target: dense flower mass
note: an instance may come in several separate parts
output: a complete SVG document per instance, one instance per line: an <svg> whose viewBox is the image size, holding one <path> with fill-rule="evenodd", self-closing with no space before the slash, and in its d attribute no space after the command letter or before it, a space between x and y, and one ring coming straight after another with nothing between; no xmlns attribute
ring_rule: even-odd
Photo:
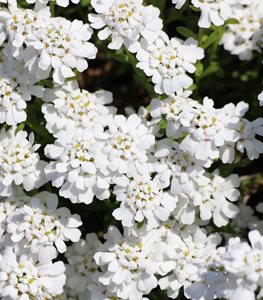
<svg viewBox="0 0 263 300"><path fill-rule="evenodd" d="M107 125L109 119L115 112L115 108L107 106L105 105L112 102L112 93L103 90L93 93L91 93L85 90L80 90L76 81L70 81L62 87L60 86L53 90L47 91L44 100L51 103L43 104L42 111L47 122L46 126L50 133L55 134L62 130L71 132L76 128L80 127L83 128L92 127L94 124Z"/></svg>
<svg viewBox="0 0 263 300"><path fill-rule="evenodd" d="M148 171L150 167L148 161L147 150L154 144L155 138L149 131L149 129L143 124L141 118L134 114L126 118L121 115L116 115L109 124L109 129L105 132L108 136L105 142L105 146L102 148L102 152L105 156L107 168L112 175L117 177L124 176L123 174L127 174L129 177L134 176L137 174L143 174Z"/></svg>
<svg viewBox="0 0 263 300"><path fill-rule="evenodd" d="M46 156L54 160L48 164L45 170L48 179L51 180L53 185L60 188L60 195L71 200L74 203L78 202L91 203L95 195L101 199L105 199L109 197L109 190L110 178L105 165L107 159L100 155L105 144L105 139L107 138L107 134L103 133L102 127L98 126L93 128L90 130L80 128L74 132L70 133L64 131L60 131L54 145L52 144L46 146L45 151Z"/></svg>
<svg viewBox="0 0 263 300"><path fill-rule="evenodd" d="M46 265L41 265L36 259L36 261L31 257L24 254L18 256L10 249L6 249L3 254L0 254L0 272L1 276L0 281L0 295L3 300L14 299L14 300L25 299L50 299L63 291L63 287L66 278L64 273L65 269L64 264L60 262L51 263Z"/></svg>
<svg viewBox="0 0 263 300"><path fill-rule="evenodd" d="M27 132L23 131L17 131L17 127L12 127L8 130L2 129L0 133L0 158L1 162L0 169L0 196L11 196L13 185L18 185L22 184L25 190L28 191L39 187L48 181L44 173L44 168L46 165L45 161L40 160L39 154L36 152L40 146L39 144L34 144L34 135L32 132L27 139Z"/></svg>
<svg viewBox="0 0 263 300"><path fill-rule="evenodd" d="M81 1L79 0L56 0L56 4L62 7L67 7L69 4L71 2L75 4L77 4ZM51 0L26 0L29 4L33 4L35 3L40 5L44 5L49 4L47 3Z"/></svg>
<svg viewBox="0 0 263 300"><path fill-rule="evenodd" d="M158 33L162 28L162 21L159 17L160 11L151 5L149 6L143 6L143 0L92 0L91 3L97 14L89 14L89 19L94 29L103 29L98 33L98 37L102 40L104 40L111 36L111 43L107 46L111 49L120 49L123 44L132 52L137 52L140 47L140 40L143 36L150 44L157 38Z"/></svg>
<svg viewBox="0 0 263 300"><path fill-rule="evenodd" d="M147 76L151 76L154 84L156 93L169 95L180 92L183 89L189 88L193 82L192 78L188 76L187 72L194 73L196 69L194 65L196 62L204 57L203 49L199 48L196 40L190 38L185 41L175 38L169 39L167 35L161 31L158 37L153 43L148 42L145 38L142 42L141 47L136 56L139 62L138 61L137 67L143 70Z"/></svg>
<svg viewBox="0 0 263 300"><path fill-rule="evenodd" d="M61 254L66 251L65 241L71 240L71 241L76 242L79 240L81 233L77 228L82 224L78 215L71 215L69 210L66 208L57 208L58 200L56 195L46 192L41 192L33 197L30 202L13 210L8 216L7 221L8 222L7 231L13 243L18 243L26 248L29 248L32 253L38 255L38 258L41 263L49 262L57 256L56 248Z"/></svg>
<svg viewBox="0 0 263 300"><path fill-rule="evenodd" d="M123 179L120 183L115 185L114 194L116 194L116 199L121 202L120 208L116 209L113 213L113 216L118 220L122 220L123 226L132 227L136 221L141 222L145 219L147 219L147 223L150 228L154 227L158 227L158 221L166 221L176 206L177 199L169 193L163 191L153 179L152 181L149 175L144 175L140 176L136 176L132 181L127 178Z"/></svg>
<svg viewBox="0 0 263 300"><path fill-rule="evenodd" d="M198 23L199 27L206 28L208 28L213 24L217 26L223 25L225 21L231 17L232 17L231 12L234 1L232 0L191 0L192 5L197 8L201 10L201 15ZM172 0L172 3L176 4L176 8L179 9L183 6L182 5L187 1L185 0Z"/></svg>
<svg viewBox="0 0 263 300"><path fill-rule="evenodd" d="M221 42L226 50L230 51L234 55L238 55L240 59L245 60L252 59L253 55L253 51L261 52L262 44L262 26L263 8L262 1L257 0L253 1L250 1L249 5L244 6L237 1L237 4L233 6L232 11L232 15L231 17L237 20L237 24L228 24L227 29L222 38Z"/></svg>
<svg viewBox="0 0 263 300"><path fill-rule="evenodd" d="M158 251L160 251L154 243L158 242L150 233L142 238L130 236L123 237L116 227L110 227L106 237L107 241L98 250L94 256L96 263L100 266L103 271L99 276L98 281L112 289L116 292L117 296L123 299L129 299L133 300L137 299L141 299L143 294L148 294L153 288L157 286L157 279L154 275L156 267L153 260L158 255Z"/></svg>
<svg viewBox="0 0 263 300"><path fill-rule="evenodd" d="M262 184L258 162L246 169L241 170L263 153L263 122L259 106L263 106L263 93L256 65L261 63L263 5L261 0L184 0L160 1L126 0L0 0L0 299L7 300L115 300L181 299L181 295L193 300L260 300L263 296L263 206L258 192ZM121 105L118 92L126 97L141 97L141 108L135 103L132 108ZM241 60L252 60L253 69L247 69L248 62L243 62L233 69L234 54ZM241 97L254 98L255 102L246 103ZM135 83L127 72L134 72ZM88 61L96 58L88 68ZM233 97L233 103L225 99Z"/></svg>
<svg viewBox="0 0 263 300"><path fill-rule="evenodd" d="M36 80L35 76L24 70L24 66L22 62L11 59L9 59L2 51L1 55L0 78L0 100L1 109L0 116L0 122L1 124L6 122L9 125L15 125L22 122L26 120L27 116L25 111L27 104L25 102L31 100L32 96L36 96L39 97L43 96L43 88L36 85Z"/></svg>
<svg viewBox="0 0 263 300"><path fill-rule="evenodd" d="M35 12L31 10L27 10L11 7L9 12L0 12L0 17L3 21L3 29L8 37L8 43L13 56L17 59L23 61L25 65L30 73L35 73L38 78L43 79L47 78L53 69L53 78L54 82L61 84L68 78L76 76L73 70L75 68L80 72L84 71L88 66L86 59L93 59L96 57L97 49L92 43L88 42L92 34L92 30L88 24L83 24L83 21L75 20L72 22L61 17L51 18L49 10L46 6Z"/></svg>

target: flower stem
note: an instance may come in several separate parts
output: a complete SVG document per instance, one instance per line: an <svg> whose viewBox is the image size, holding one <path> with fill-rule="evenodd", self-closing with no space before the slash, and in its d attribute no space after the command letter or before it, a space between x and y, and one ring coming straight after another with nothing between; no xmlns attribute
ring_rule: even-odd
<svg viewBox="0 0 263 300"><path fill-rule="evenodd" d="M53 0L51 1L50 2L50 8L51 16L54 17L55 17L55 1Z"/></svg>

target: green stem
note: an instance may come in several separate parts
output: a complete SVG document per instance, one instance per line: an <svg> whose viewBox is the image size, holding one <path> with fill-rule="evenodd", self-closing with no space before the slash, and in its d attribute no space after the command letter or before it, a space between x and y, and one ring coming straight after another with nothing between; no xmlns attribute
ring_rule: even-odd
<svg viewBox="0 0 263 300"><path fill-rule="evenodd" d="M51 16L54 17L55 17L55 0L51 0L53 1L50 1L50 8Z"/></svg>
<svg viewBox="0 0 263 300"><path fill-rule="evenodd" d="M209 59L210 64L212 62L214 57L216 53L220 42L225 30L225 28L226 27L222 26L218 28L219 32L219 37L217 41L217 42L214 43L212 47Z"/></svg>
<svg viewBox="0 0 263 300"><path fill-rule="evenodd" d="M199 28L198 35L198 42L199 46L202 46L202 39L204 31L204 28Z"/></svg>

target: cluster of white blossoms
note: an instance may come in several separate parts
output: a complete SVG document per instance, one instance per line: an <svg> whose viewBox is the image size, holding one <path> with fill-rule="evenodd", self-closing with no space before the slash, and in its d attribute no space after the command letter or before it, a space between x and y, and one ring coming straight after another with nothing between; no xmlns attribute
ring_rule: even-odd
<svg viewBox="0 0 263 300"><path fill-rule="evenodd" d="M47 192L41 192L30 197L25 194L21 188L16 188L11 198L1 198L0 207L0 218L1 222L0 239L0 291L1 299L52 299L58 294L62 293L66 278L65 273L65 267L62 261L52 262L58 256L58 252L62 253L66 251L66 241L78 242L82 233L78 228L82 223L78 214L72 215L67 207L62 207L58 208L58 197L54 194Z"/></svg>
<svg viewBox="0 0 263 300"><path fill-rule="evenodd" d="M45 161L41 160L37 151L41 145L39 144L34 144L34 135L32 132L27 139L27 131L17 131L17 127L12 127L8 130L2 129L0 132L0 162L1 160L0 169L0 196L11 196L13 191L12 190L14 185L23 185L24 190L29 191L38 188L47 182L47 179L44 172L44 169L47 164Z"/></svg>
<svg viewBox="0 0 263 300"><path fill-rule="evenodd" d="M130 52L137 52L140 47L140 39L144 38L151 44L157 37L162 28L162 21L159 17L160 11L151 5L149 6L143 6L143 0L91 0L91 4L95 10L97 14L89 14L89 19L93 28L98 29L103 29L98 33L98 37L102 40L105 40L109 37L111 37L111 41L108 47L111 49L120 49L122 45L125 45Z"/></svg>
<svg viewBox="0 0 263 300"><path fill-rule="evenodd" d="M243 117L248 109L248 104L242 101L235 105L231 103L226 105L222 108L214 108L214 103L212 99L205 97L202 104L189 98L190 92L185 92L181 95L173 97L169 97L162 101L154 98L151 103L151 115L153 119L160 120L164 117L167 121L166 133L168 137L184 138L180 145L181 150L190 154L199 160L201 160L208 165L213 160L220 158L225 163L233 163L235 156L235 149L243 153L246 151L250 160L257 159L263 151L263 144L259 137L263 135L263 118L259 118L251 122Z"/></svg>
<svg viewBox="0 0 263 300"><path fill-rule="evenodd" d="M80 72L84 71L88 66L87 59L93 59L96 57L97 49L89 40L93 32L89 25L78 20L70 21L61 17L51 17L48 7L41 7L35 11L28 9L22 9L10 4L9 9L0 11L0 19L3 24L1 29L6 36L6 51L16 59L23 62L25 67L29 72L34 74L39 79L45 79L49 77L51 70L54 82L60 84L64 83L65 79L75 76L74 69Z"/></svg>
<svg viewBox="0 0 263 300"><path fill-rule="evenodd" d="M79 0L27 0L22 4L13 0L0 0L0 184L0 298L4 300L122 300L147 300L148 295L157 287L161 297L177 298L182 289L187 299L200 300L226 299L233 300L255 300L263 297L263 206L261 202L253 208L243 203L239 187L242 179L235 172L240 162L257 159L263 152L263 118L248 120L245 115L249 107L245 102L227 104L220 108L215 107L212 99L205 97L202 102L191 95L190 87L194 82L190 75L195 73L198 61L206 54L194 38L183 40L168 36L164 31L159 9L142 0L92 0L86 5L95 10L86 17L90 24L54 16L54 5L65 7L79 3ZM97 49L91 40L93 30L98 29L98 39L109 41L108 47L129 60L133 56L132 65L151 79L156 94L147 108L140 108L138 112L127 109L127 116L118 114L117 108L110 106L113 101L113 94L107 90L88 91L77 82L77 73L88 69L87 60L96 58ZM192 5L201 10L199 27L221 26L231 17L239 20L239 24L227 24L222 42L227 49L243 58L250 58L253 50L259 51L261 46L261 6L259 0L192 0ZM93 232L86 226L92 213L104 205L108 220L108 230L101 221L102 232ZM184 6L185 0L172 0L178 9ZM259 104L263 103L263 93L258 96Z"/></svg>
<svg viewBox="0 0 263 300"><path fill-rule="evenodd" d="M245 6L239 3L238 3L232 7L232 14L231 18L237 19L238 24L228 24L226 31L223 36L221 42L226 50L230 51L234 55L238 55L240 59L244 60L248 60L252 58L253 51L261 52L262 46L262 41L263 35L262 28L263 8L262 1L256 0L249 3Z"/></svg>
<svg viewBox="0 0 263 300"><path fill-rule="evenodd" d="M51 1L55 1L57 5L63 7L67 7L70 3L71 2L75 4L77 4L81 1L79 0L26 0L27 3L31 4L35 4L41 6L46 5Z"/></svg>
<svg viewBox="0 0 263 300"><path fill-rule="evenodd" d="M25 299L53 299L63 291L63 286L65 283L66 277L64 273L65 269L64 263L60 261L43 265L32 257L26 254L17 254L12 248L8 248L0 254L0 291L1 299L6 300L12 299L16 300Z"/></svg>
<svg viewBox="0 0 263 300"><path fill-rule="evenodd" d="M187 73L194 73L196 69L195 64L196 62L204 57L204 52L202 48L198 47L198 43L195 39L190 38L185 41L175 38L169 39L167 35L163 32L161 32L157 39L153 43L149 43L146 39L142 40L141 47L136 56L139 62L138 62L137 67L143 70L147 76L152 77L152 81L154 84L154 89L156 93L170 95L181 92L184 89L186 89L192 85L193 81L191 77L189 77Z"/></svg>
<svg viewBox="0 0 263 300"><path fill-rule="evenodd" d="M43 88L36 85L37 79L28 71L24 69L24 64L21 62L8 57L7 57L3 51L1 51L0 56L1 65L0 66L0 103L1 107L0 116L0 122L1 124L6 122L9 125L14 125L22 122L26 120L26 114L25 110L27 105L25 102L31 100L32 96L40 97L43 96Z"/></svg>
<svg viewBox="0 0 263 300"><path fill-rule="evenodd" d="M151 6L142 6L142 0L135 0L131 1L125 0L94 0L90 2L98 14L89 14L89 19L93 28L98 29L104 28L98 34L99 39L104 40L111 36L111 43L107 46L111 49L119 49L123 44L131 53L136 53L136 57L138 61L137 67L143 70L147 76L151 76L154 87L156 93L169 95L187 88L193 83L192 78L186 73L194 73L196 69L194 64L205 56L202 48L198 47L198 42L193 39L187 39L186 42L174 37L170 39L162 29L163 25L159 15L159 10Z"/></svg>
<svg viewBox="0 0 263 300"><path fill-rule="evenodd" d="M220 42L226 50L230 52L233 55L237 55L242 60L248 60L252 59L254 51L258 52L262 52L263 42L262 22L263 14L263 6L261 0L191 0L191 3L195 8L200 10L201 14L198 24L199 27L204 28L208 28L212 25L219 26L226 24L226 29ZM186 0L172 0L178 10L185 4ZM235 19L236 22L225 23L229 19Z"/></svg>
<svg viewBox="0 0 263 300"><path fill-rule="evenodd" d="M204 28L208 28L213 24L217 26L219 26L223 25L226 20L233 17L232 12L232 7L235 2L239 2L238 3L242 2L247 3L245 2L250 2L253 0L196 0L191 0L191 3L195 8L200 9L201 15L198 24L199 27ZM172 0L172 3L174 3L176 8L179 9L183 6L186 1L187 0Z"/></svg>
<svg viewBox="0 0 263 300"><path fill-rule="evenodd" d="M83 128L90 127L96 124L104 126L107 125L109 117L115 113L117 109L104 105L111 103L113 98L111 93L103 90L98 91L94 93L79 89L78 85L76 81L70 81L64 85L51 90L46 90L43 100L49 103L42 105L42 111L47 122L46 127L50 133L54 135L58 132L64 130L71 133L76 128Z"/></svg>

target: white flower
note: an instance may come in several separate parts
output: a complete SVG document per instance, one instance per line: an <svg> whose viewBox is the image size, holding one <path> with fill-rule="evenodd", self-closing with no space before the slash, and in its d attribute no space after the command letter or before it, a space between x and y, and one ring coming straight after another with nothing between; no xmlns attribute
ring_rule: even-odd
<svg viewBox="0 0 263 300"><path fill-rule="evenodd" d="M238 132L234 129L232 124L238 123L239 119L234 116L230 116L226 110L222 109L217 109L213 107L214 103L210 98L204 97L203 105L199 105L189 110L183 111L180 115L180 119L183 126L187 128L189 133L179 146L184 151L188 151L197 158L203 160L211 159L213 160L221 157L224 163L231 163L234 159L234 147L239 138ZM233 110L236 111L243 109L243 102L237 105L237 109L233 104Z"/></svg>
<svg viewBox="0 0 263 300"><path fill-rule="evenodd" d="M104 285L99 282L95 282L97 283L90 284L88 287L91 293L91 295L89 299L96 300L110 300L114 299L115 300L119 300L123 299L122 297L118 297L116 293L113 291L111 291L109 287ZM142 300L147 300L146 298L142 298ZM84 300L88 298L83 299Z"/></svg>
<svg viewBox="0 0 263 300"><path fill-rule="evenodd" d="M178 194L183 193L190 195L197 192L198 190L197 186L207 183L207 179L203 176L205 172L204 166L209 167L210 164L206 165L206 162L199 160L185 152L180 149L180 144L179 144L168 139L161 139L156 145L155 149L154 154L158 161L154 163L154 168L156 172L156 180L158 180L158 185L162 186L162 188L167 188L171 185L171 190L174 194Z"/></svg>
<svg viewBox="0 0 263 300"><path fill-rule="evenodd" d="M235 283L234 287L230 287L225 290L227 300L228 299L234 300L241 299L242 295L244 295L245 299L253 300L261 296L262 296L263 286L263 238L258 231L254 230L249 232L249 237L250 245L246 242L241 242L239 238L233 238L229 240L227 251L223 257L221 262L224 267L229 274L233 276L231 280ZM256 290L260 290L259 291L261 295L255 296Z"/></svg>
<svg viewBox="0 0 263 300"><path fill-rule="evenodd" d="M5 123L5 122L9 125L14 125L22 122L26 120L26 114L25 110L26 106L26 103L20 94L16 90L17 84L11 77L6 74L0 74L0 100L1 106L0 119L0 123Z"/></svg>
<svg viewBox="0 0 263 300"><path fill-rule="evenodd" d="M78 20L70 21L60 17L47 19L45 25L30 33L27 37L26 44L29 47L25 50L24 57L32 56L27 66L31 71L35 62L38 68L48 74L52 67L54 69L53 76L54 83L63 84L66 78L74 77L75 75L72 69L76 68L80 72L84 71L88 66L86 59L93 59L96 57L97 49L93 44L88 41L91 37L93 31L88 24L83 24L83 22Z"/></svg>
<svg viewBox="0 0 263 300"><path fill-rule="evenodd" d="M221 241L220 235L214 234L208 236L205 230L200 228L196 225L190 225L192 226L184 225L184 226L172 221L168 222L164 222L161 232L162 239L166 245L164 255L164 260L159 267L159 271L161 275L169 274L167 276L163 276L159 281L160 288L167 291L168 296L173 299L177 298L181 287L187 288L188 286L201 280L198 269L203 268L210 264L213 259L215 259L216 252L216 247ZM205 298L198 298L198 293L194 299L207 299Z"/></svg>
<svg viewBox="0 0 263 300"><path fill-rule="evenodd" d="M193 201L194 205L199 207L200 211L200 218L203 220L208 220L212 218L215 225L219 227L227 225L229 223L229 219L233 219L238 215L239 211L238 207L232 203L238 200L240 193L236 188L239 186L240 182L238 175L234 174L226 178L220 177L218 170L217 170L210 174L207 175L210 180L206 185L200 188L200 192L195 196Z"/></svg>
<svg viewBox="0 0 263 300"><path fill-rule="evenodd" d="M263 106L263 92L262 92L258 95L259 105L262 106Z"/></svg>
<svg viewBox="0 0 263 300"><path fill-rule="evenodd" d="M237 3L244 4L250 4L251 0L214 0L191 0L191 4L197 8L199 8L201 12L201 15L198 22L198 26L202 28L209 28L213 24L217 26L223 25L226 20L233 17L232 13L232 9L233 5ZM175 8L179 9L183 6L186 0L172 0L172 3L176 4Z"/></svg>
<svg viewBox="0 0 263 300"><path fill-rule="evenodd" d="M175 6L178 10L179 9L185 4L186 0L172 0L172 3L177 5Z"/></svg>
<svg viewBox="0 0 263 300"><path fill-rule="evenodd" d="M46 146L45 151L46 156L54 160L48 164L45 170L48 179L52 181L52 186L60 187L59 194L64 197L70 199L73 203L80 202L88 204L92 202L94 196L102 200L108 198L110 194L109 191L110 178L106 169L107 161L105 155L102 156L101 149L105 147L105 140L108 136L103 131L103 127L97 126L90 129L82 129L80 128L75 131L69 133L65 131L60 131L57 135L57 139L54 145L51 144Z"/></svg>
<svg viewBox="0 0 263 300"><path fill-rule="evenodd" d="M263 136L263 118L259 118L251 122L244 118L243 117L236 127L240 135L240 138L237 143L237 150L238 150L243 153L246 151L248 158L251 160L257 159L262 152L263 154L263 142L256 138L256 135Z"/></svg>
<svg viewBox="0 0 263 300"><path fill-rule="evenodd" d="M162 188L169 187L171 191L178 199L175 210L171 213L176 219L184 224L193 224L199 215L202 221L207 221L213 218L214 223L218 226L223 226L227 224L230 218L235 218L239 210L236 206L231 203L237 200L240 194L236 187L238 187L240 182L237 175L233 175L228 178L224 178L219 175L218 170L210 174L205 172L204 166L209 167L210 165L206 165L204 161L198 160L193 157L186 152L181 151L178 143L173 143L166 138L158 142L155 152L155 156L159 160L153 164L156 174L155 179Z"/></svg>
<svg viewBox="0 0 263 300"><path fill-rule="evenodd" d="M248 104L243 102L239 102L236 106L234 104L230 103L224 106L223 109L230 118L231 122L229 123L229 127L234 130L238 135L236 147L240 152L244 153L246 149L249 160L257 159L262 152L263 154L263 143L257 139L257 135L263 136L263 118L258 118L253 121L249 121L243 117L248 109ZM234 144L232 140L232 146Z"/></svg>
<svg viewBox="0 0 263 300"><path fill-rule="evenodd" d="M22 188L20 187L15 187L14 186L12 195L7 198L4 197L0 199L0 251L5 248L9 246L13 246L13 242L11 241L10 236L7 232L8 220L8 218L13 211L19 207L23 206L24 204L29 202L30 201L30 197L26 196Z"/></svg>
<svg viewBox="0 0 263 300"><path fill-rule="evenodd" d="M155 7L151 6L143 6L143 0L92 0L91 4L94 8L97 14L89 14L89 19L93 28L102 29L98 35L99 39L104 40L111 36L111 43L107 46L111 49L119 49L123 44L132 52L137 52L140 47L140 40L142 36L151 44L157 37L158 33L162 28L162 21L159 17L160 11Z"/></svg>
<svg viewBox="0 0 263 300"><path fill-rule="evenodd" d="M262 234L263 234L263 221L261 216L259 215L261 214L260 210L259 210L262 203L258 203L260 204L255 207L255 210L251 207L242 203L238 206L240 211L238 215L230 224L232 230L234 230L235 235L237 234L241 235L244 229L247 230L247 229L252 230L256 229L257 230ZM225 233L225 237L228 239L234 235L231 233ZM257 215L254 213L258 213Z"/></svg>
<svg viewBox="0 0 263 300"><path fill-rule="evenodd" d="M36 11L29 9L21 9L14 5L9 5L8 10L1 10L0 15L0 20L2 21L5 34L5 38L8 37L9 44L15 49L11 49L13 55L17 57L21 54L22 46L25 42L27 38L32 32L37 31L41 27L45 26L46 19L50 18L50 12L48 7L44 7L43 9ZM0 38L0 41L5 40Z"/></svg>
<svg viewBox="0 0 263 300"><path fill-rule="evenodd" d="M231 0L191 0L192 4L196 7L201 9L201 15L198 23L199 27L208 28L213 24L217 26L220 26L224 24L224 23L227 19L232 17L231 12Z"/></svg>
<svg viewBox="0 0 263 300"><path fill-rule="evenodd" d="M163 32L161 32L156 40L149 44L146 39L142 40L141 47L136 56L139 62L138 61L137 67L143 70L147 76L152 77L152 80L156 93L163 94L172 95L176 92L179 92L189 87L193 82L192 78L187 75L187 72L194 73L196 69L194 65L196 61L204 57L204 52L202 48L198 47L197 41L191 38L190 38L185 41L175 38L169 39L167 35Z"/></svg>
<svg viewBox="0 0 263 300"><path fill-rule="evenodd" d="M67 284L70 288L78 293L85 291L90 284L97 282L98 272L98 267L95 262L93 257L97 250L101 245L100 241L95 233L87 234L85 240L81 239L78 243L75 243L71 246L70 246L65 254L69 264L67 270L68 274Z"/></svg>
<svg viewBox="0 0 263 300"><path fill-rule="evenodd" d="M94 126L96 124L100 124L104 126L108 124L109 120L115 112L115 108L105 106L107 104L112 102L112 94L109 92L101 90L95 93L91 93L85 90L80 90L76 81L71 81L55 89L47 92L44 98L45 101L51 102L42 106L42 111L47 122L46 126L49 131L55 135L60 131L63 130L70 132L74 131L76 128L80 127L85 128Z"/></svg>
<svg viewBox="0 0 263 300"><path fill-rule="evenodd" d="M1 62L0 71L0 103L1 107L0 116L0 124L5 122L9 125L14 125L22 122L26 120L26 114L25 109L27 105L25 102L31 100L32 95L40 97L43 95L43 89L39 86L35 85L36 79L25 70L25 67L23 62L13 60L6 57L1 53L3 56L1 57L3 61Z"/></svg>
<svg viewBox="0 0 263 300"><path fill-rule="evenodd" d="M126 118L121 115L116 115L109 124L109 129L105 132L109 134L105 145L102 149L102 153L106 155L108 170L117 176L124 174L130 177L139 174L143 174L149 170L148 161L147 150L153 145L155 140L154 136L150 133L148 128L143 124L141 118L134 114Z"/></svg>
<svg viewBox="0 0 263 300"><path fill-rule="evenodd" d="M25 190L28 191L38 188L48 181L44 173L44 168L47 163L39 159L39 154L35 152L41 146L37 144L34 145L34 136L32 132L27 140L27 132L23 131L16 132L16 127L13 127L8 130L2 129L0 133L0 196L10 196L12 193L12 183L18 185L22 184Z"/></svg>
<svg viewBox="0 0 263 300"><path fill-rule="evenodd" d="M157 286L157 280L154 274L156 270L155 259L157 259L160 246L160 244L153 232L149 232L149 233L140 237L136 237L129 235L122 236L116 227L111 226L105 237L107 240L94 256L96 263L100 266L103 271L100 275L98 281L104 285L108 286L110 290L116 292L117 296L123 299L138 300L142 299L143 294L148 294L151 290Z"/></svg>
<svg viewBox="0 0 263 300"><path fill-rule="evenodd" d="M247 60L251 59L254 51L261 52L262 46L262 26L263 8L262 1L254 0L255 1L250 1L249 5L245 7L240 3L233 6L232 9L232 14L231 18L237 19L239 23L235 24L228 24L225 32L221 40L221 42L226 50L230 51L231 54L236 55L242 60Z"/></svg>
<svg viewBox="0 0 263 300"><path fill-rule="evenodd" d="M156 99L152 99L150 106L150 113L154 121L155 119L160 121L163 116L167 122L166 133L167 137L180 138L186 130L182 125L180 121L180 117L179 114L185 110L197 105L197 102L193 100L189 97L191 93L190 91L186 91L179 95L174 96L170 96L163 100Z"/></svg>
<svg viewBox="0 0 263 300"><path fill-rule="evenodd" d="M78 20L70 21L61 17L51 18L49 8L45 7L35 11L27 9L22 9L10 6L9 11L3 11L0 15L0 19L4 23L5 35L8 36L9 55L12 54L16 59L23 60L28 71L40 79L44 79L48 77L53 67L53 80L58 84L64 83L65 79L76 76L72 69L76 68L80 72L84 71L88 66L86 59L92 59L96 57L97 49L92 43L88 42L93 32L89 25Z"/></svg>
<svg viewBox="0 0 263 300"><path fill-rule="evenodd" d="M190 299L197 300L202 299L210 300L224 298L225 294L225 291L232 283L223 268L221 264L222 257L225 252L225 247L216 248L209 246L204 252L202 256L192 263L191 269L195 274L198 279L195 281L185 285L184 292L186 297ZM216 235L212 236L211 234L211 239L216 239Z"/></svg>
<svg viewBox="0 0 263 300"><path fill-rule="evenodd" d="M7 232L11 235L11 239L14 243L18 243L22 244L24 248L29 248L32 253L37 255L40 262L44 264L48 263L57 256L56 248L61 253L66 252L66 246L65 241L77 242L80 238L81 233L78 228L82 223L78 214L71 215L70 211L66 207L57 208L58 204L58 199L56 195L48 192L42 192L33 196L30 202L23 205L12 211L7 218Z"/></svg>
<svg viewBox="0 0 263 300"><path fill-rule="evenodd" d="M11 248L7 248L2 255L0 253L0 291L1 299L6 300L27 300L31 298L36 299L50 299L58 294L62 293L66 278L64 274L65 269L64 264L60 261L52 264L42 265L31 257L27 255L16 255Z"/></svg>
<svg viewBox="0 0 263 300"><path fill-rule="evenodd" d="M157 182L151 179L149 175L146 174L141 176L137 176L132 180L125 177L116 184L113 193L117 196L116 199L121 202L120 207L113 211L113 216L118 220L122 221L123 226L131 227L134 226L135 222L143 222L146 218L149 229L159 226L159 221L166 221L176 206L177 199L168 192L163 192Z"/></svg>
<svg viewBox="0 0 263 300"><path fill-rule="evenodd" d="M56 0L55 1L56 3L57 5L63 7L67 7L69 5L70 1L74 4L78 4L80 0ZM31 0L26 0L27 3L32 4L36 3L37 4L43 5L47 5L50 0ZM53 0L50 1L54 1L54 0Z"/></svg>

